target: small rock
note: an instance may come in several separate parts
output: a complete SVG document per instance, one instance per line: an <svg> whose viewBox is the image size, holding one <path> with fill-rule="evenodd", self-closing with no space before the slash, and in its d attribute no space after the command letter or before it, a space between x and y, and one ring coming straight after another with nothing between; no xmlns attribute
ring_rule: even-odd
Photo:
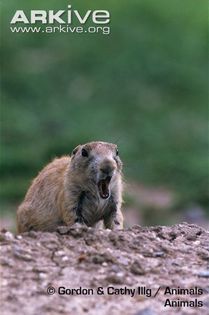
<svg viewBox="0 0 209 315"><path fill-rule="evenodd" d="M144 257L154 257L153 249L148 249L150 250L144 250L142 253Z"/></svg>
<svg viewBox="0 0 209 315"><path fill-rule="evenodd" d="M87 232L90 228L89 229L86 225L78 224L80 223L75 223L74 225L69 228L69 230L68 234L69 234L76 238L81 237L83 236L85 232Z"/></svg>
<svg viewBox="0 0 209 315"><path fill-rule="evenodd" d="M3 279L2 281L1 279L1 286L7 286L8 284L8 283L7 279Z"/></svg>
<svg viewBox="0 0 209 315"><path fill-rule="evenodd" d="M0 261L1 265L4 266L13 267L14 265L13 260L10 259L6 257L2 257Z"/></svg>
<svg viewBox="0 0 209 315"><path fill-rule="evenodd" d="M9 242L13 240L14 240L14 236L11 232L7 231L5 233L1 233L0 236L0 241L2 242L7 241L5 242Z"/></svg>
<svg viewBox="0 0 209 315"><path fill-rule="evenodd" d="M205 250L206 251L202 250L197 253L197 254L200 258L201 256L202 261L203 260L209 261L209 252Z"/></svg>
<svg viewBox="0 0 209 315"><path fill-rule="evenodd" d="M140 230L141 228L141 226L139 225L133 225L131 228L131 230Z"/></svg>
<svg viewBox="0 0 209 315"><path fill-rule="evenodd" d="M27 254L23 255L17 252L14 252L14 256L19 259L26 261L33 261L34 260L31 256Z"/></svg>
<svg viewBox="0 0 209 315"><path fill-rule="evenodd" d="M26 234L30 237L36 239L37 237L37 232L33 231L30 231Z"/></svg>
<svg viewBox="0 0 209 315"><path fill-rule="evenodd" d="M209 270L204 270L199 272L196 274L200 277L202 277L209 278Z"/></svg>
<svg viewBox="0 0 209 315"><path fill-rule="evenodd" d="M134 314L135 315L156 315L156 311L155 313L151 308L146 308L142 310L141 310Z"/></svg>
<svg viewBox="0 0 209 315"><path fill-rule="evenodd" d="M161 251L157 251L159 252L154 252L153 255L153 257L165 257L166 256L165 252Z"/></svg>
<svg viewBox="0 0 209 315"><path fill-rule="evenodd" d="M105 262L109 262L114 263L115 261L114 257L112 256L113 255L107 252L104 253L98 254L92 254L92 255L91 259L93 263L97 264L101 264Z"/></svg>
<svg viewBox="0 0 209 315"><path fill-rule="evenodd" d="M195 241L197 239L197 235L195 234L189 233L191 234L187 235L186 239L190 241Z"/></svg>
<svg viewBox="0 0 209 315"><path fill-rule="evenodd" d="M116 273L110 273L110 275L106 277L106 279L109 283L116 284L123 284L124 282L124 273L120 273L114 274Z"/></svg>
<svg viewBox="0 0 209 315"><path fill-rule="evenodd" d="M66 226L60 226L57 228L57 232L62 235L67 234L68 234L70 228Z"/></svg>
<svg viewBox="0 0 209 315"><path fill-rule="evenodd" d="M117 265L112 265L111 268L111 272L113 272L117 273L121 271L120 267Z"/></svg>
<svg viewBox="0 0 209 315"><path fill-rule="evenodd" d="M123 278L125 276L124 272L118 272L117 274L116 272L116 276L119 278Z"/></svg>
<svg viewBox="0 0 209 315"><path fill-rule="evenodd" d="M101 264L105 262L105 257L104 257L101 255L94 255L92 258L92 262L96 264Z"/></svg>
<svg viewBox="0 0 209 315"><path fill-rule="evenodd" d="M39 273L39 275L38 275L40 280L45 279L46 279L47 275L44 273Z"/></svg>
<svg viewBox="0 0 209 315"><path fill-rule="evenodd" d="M90 234L91 235L87 235L84 239L87 245L90 246L94 244L98 241L98 237L97 239L96 235Z"/></svg>
<svg viewBox="0 0 209 315"><path fill-rule="evenodd" d="M34 260L30 254L31 253L24 250L20 247L15 245L13 248L13 253L14 257L15 257L22 260L27 261L32 261Z"/></svg>
<svg viewBox="0 0 209 315"><path fill-rule="evenodd" d="M69 260L67 256L63 256L62 259L63 263L64 262Z"/></svg>
<svg viewBox="0 0 209 315"><path fill-rule="evenodd" d="M136 261L131 265L131 269L130 270L133 274L138 275L144 275L146 272L145 271L138 261Z"/></svg>
<svg viewBox="0 0 209 315"><path fill-rule="evenodd" d="M119 263L123 265L128 266L129 265L129 261L130 261L128 258L124 257L119 257L118 260Z"/></svg>
<svg viewBox="0 0 209 315"><path fill-rule="evenodd" d="M22 238L22 236L20 235L16 235L16 237L15 238L19 240L23 239Z"/></svg>
<svg viewBox="0 0 209 315"><path fill-rule="evenodd" d="M58 257L63 256L66 254L64 251L57 251L53 254Z"/></svg>

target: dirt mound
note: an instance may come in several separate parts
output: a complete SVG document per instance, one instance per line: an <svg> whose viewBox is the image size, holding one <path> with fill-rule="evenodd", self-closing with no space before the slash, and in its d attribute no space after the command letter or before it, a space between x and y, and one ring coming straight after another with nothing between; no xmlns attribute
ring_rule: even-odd
<svg viewBox="0 0 209 315"><path fill-rule="evenodd" d="M29 232L17 237L5 230L0 234L2 275L1 276L1 315L20 314L34 315L47 314L53 315L61 314L65 315L76 314L113 314L147 315L168 314L209 314L209 232L195 225L180 224L170 227L145 227L135 226L130 229L116 232L108 230L97 230L80 226L76 226L72 228L60 227L56 233Z"/></svg>

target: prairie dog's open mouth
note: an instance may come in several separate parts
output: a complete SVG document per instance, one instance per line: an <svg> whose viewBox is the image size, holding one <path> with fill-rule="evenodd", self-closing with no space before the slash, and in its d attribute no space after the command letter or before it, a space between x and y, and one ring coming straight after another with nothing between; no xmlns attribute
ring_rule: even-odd
<svg viewBox="0 0 209 315"><path fill-rule="evenodd" d="M99 193L101 198L106 199L108 198L110 194L109 189L109 185L111 178L112 177L108 176L106 178L99 181L98 184Z"/></svg>

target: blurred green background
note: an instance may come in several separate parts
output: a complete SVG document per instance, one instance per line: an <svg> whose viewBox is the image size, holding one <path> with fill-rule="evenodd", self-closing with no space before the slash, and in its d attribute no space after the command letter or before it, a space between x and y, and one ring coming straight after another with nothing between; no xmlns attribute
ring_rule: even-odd
<svg viewBox="0 0 209 315"><path fill-rule="evenodd" d="M208 87L207 14L208 1L184 0L168 1L164 0L100 1L69 1L11 0L1 2L1 101L1 188L0 192L2 221L14 216L16 207L21 201L32 179L43 166L56 156L70 153L77 144L95 140L101 140L117 143L124 163L124 173L127 184L125 191L125 211L130 210L132 221L142 224L169 224L183 220L205 222L209 214L208 199ZM54 34L17 34L10 32L10 21L16 10L21 9L28 13L31 9L67 9L68 4L84 13L89 9L105 9L111 12L111 35L58 33Z"/></svg>

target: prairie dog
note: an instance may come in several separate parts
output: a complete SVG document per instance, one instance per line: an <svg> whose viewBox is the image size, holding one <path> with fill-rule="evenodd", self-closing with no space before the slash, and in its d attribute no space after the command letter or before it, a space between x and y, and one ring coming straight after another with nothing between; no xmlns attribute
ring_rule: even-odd
<svg viewBox="0 0 209 315"><path fill-rule="evenodd" d="M33 181L27 192L24 200L17 210L17 228L19 233L32 230L53 231L60 225L64 225L71 226L77 222L93 227L102 219L105 228L114 229L123 228L123 216L121 211L122 195L122 163L119 157L117 146L114 144L103 142L91 142L86 144L77 146L73 151L71 156L65 156L54 160L45 167Z"/></svg>

